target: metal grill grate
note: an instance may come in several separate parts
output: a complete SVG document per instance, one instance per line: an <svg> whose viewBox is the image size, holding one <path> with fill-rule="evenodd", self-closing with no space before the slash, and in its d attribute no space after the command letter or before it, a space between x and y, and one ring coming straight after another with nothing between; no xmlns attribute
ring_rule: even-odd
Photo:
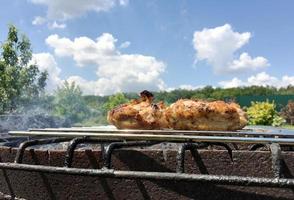
<svg viewBox="0 0 294 200"><path fill-rule="evenodd" d="M20 137L29 137L29 139L20 144L15 158L14 163L10 163L0 162L0 169L18 170L34 172L39 172L57 174L63 174L83 176L91 176L107 178L131 179L164 180L204 182L219 184L245 186L254 186L286 188L292 188L294 185L294 179L284 178L281 172L281 164L282 160L281 153L281 146L294 146L294 132L272 131L249 130L240 132L210 131L183 131L161 130L105 130L94 128L63 128L61 129L34 129L27 131L11 131L10 135ZM185 158L185 152L190 151L195 153L200 148L205 148L212 145L220 146L225 148L232 160L232 150L229 143L248 143L253 144L252 151L267 145L271 153L272 165L272 169L274 173L274 178L265 178L221 175L193 174L189 174L184 172ZM176 172L131 171L129 170L124 171L112 169L111 160L112 154L115 150L127 147L134 147L151 146L163 142L169 142L178 143L177 163ZM55 167L51 166L23 164L22 162L25 149L37 145L45 145L55 143L65 142L66 140L68 144L64 163L64 167ZM72 168L73 157L77 144L92 143L101 145L102 156L104 160L102 169L94 169Z"/></svg>
<svg viewBox="0 0 294 200"><path fill-rule="evenodd" d="M4 162L0 162L0 168L5 176L5 170L11 170L57 174L83 176L91 176L103 178L158 180L198 182L226 185L247 186L273 187L282 188L294 188L294 179L290 178L284 178L281 169L283 159L281 155L281 147L288 146L294 146L294 132L276 129L257 129L232 132L226 131L185 131L163 130L126 130L104 129L92 127L87 127L83 128L35 129L27 131L11 131L10 135L17 139L22 139L19 146L13 163ZM226 149L233 163L232 147L238 144L251 144L251 151L257 150L261 147L267 147L271 153L273 178L266 178L246 176L213 175L205 174L193 174L185 172L185 157L187 150L196 156L198 149L205 148L212 146L219 146ZM163 143L177 143L176 172L139 171L125 170L116 170L112 168L112 156L113 152L121 148L134 147L151 147ZM67 149L65 153L64 167L60 167L43 165L23 164L24 153L26 149L36 146L52 144L62 142L68 142ZM73 168L72 166L75 150L79 144L88 144L88 143L100 145L103 161L103 166L99 169ZM7 138L0 142L9 146L10 139ZM11 191L12 196L15 194Z"/></svg>

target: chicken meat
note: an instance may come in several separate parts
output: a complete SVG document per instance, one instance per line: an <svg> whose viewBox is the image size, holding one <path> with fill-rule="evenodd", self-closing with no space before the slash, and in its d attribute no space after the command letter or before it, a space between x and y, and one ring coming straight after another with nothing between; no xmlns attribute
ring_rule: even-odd
<svg viewBox="0 0 294 200"><path fill-rule="evenodd" d="M161 102L157 104L153 103L153 94L145 90L146 91L140 92L141 98L133 100L129 103L123 104L116 107L112 110L108 112L107 120L120 129L165 129L167 128L177 130L206 130L231 131L241 129L247 124L247 118L246 114L237 103L227 103L223 101L212 101L212 102L201 100L181 99L167 107Z"/></svg>
<svg viewBox="0 0 294 200"><path fill-rule="evenodd" d="M116 107L108 112L107 121L120 129L161 129L168 128L168 124L164 114L165 106L163 102L156 103L158 104L153 103L153 94L145 90L140 93L141 98L133 100L129 103L123 104Z"/></svg>
<svg viewBox="0 0 294 200"><path fill-rule="evenodd" d="M165 115L168 122L170 128L177 130L204 130L231 131L241 129L247 124L247 120L246 113L242 110L238 104L234 103L226 103L223 101L213 101L211 102L200 100L181 99L176 102L170 105L165 111Z"/></svg>

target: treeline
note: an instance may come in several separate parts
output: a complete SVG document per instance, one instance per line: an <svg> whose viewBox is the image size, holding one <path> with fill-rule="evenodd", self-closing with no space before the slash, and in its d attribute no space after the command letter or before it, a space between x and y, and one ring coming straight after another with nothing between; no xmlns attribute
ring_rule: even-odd
<svg viewBox="0 0 294 200"><path fill-rule="evenodd" d="M247 97L245 98L251 97L248 101L258 101L261 97L265 99L275 97L286 97L284 102L281 104L286 105L288 100L294 99L294 86L289 85L288 87L284 88L267 87L259 86L241 87L225 89L221 88L214 88L211 86L207 86L201 89L193 90L189 90L179 89L171 91L152 92L155 97L155 101L162 101L167 104L171 104L179 99L195 99L216 100L235 101L239 103L240 97ZM94 107L103 104L108 101L111 96L102 96L104 97L98 96L88 95L83 97L86 100L87 104ZM127 100L134 99L139 97L137 93L122 93ZM245 103L242 103L241 106L246 106ZM280 103L276 102L278 104Z"/></svg>
<svg viewBox="0 0 294 200"><path fill-rule="evenodd" d="M213 100L220 99L224 100L227 99L232 99L232 100L239 96L262 96L285 95L294 95L294 86L287 86L289 87L279 89L274 87L253 86L247 87L230 88L226 89L220 88L214 88L211 86L207 86L201 89L193 90L176 90L169 92L159 92L154 94L156 94L156 98L159 100L165 101L167 103L171 103L180 98L186 98L205 99L209 99Z"/></svg>

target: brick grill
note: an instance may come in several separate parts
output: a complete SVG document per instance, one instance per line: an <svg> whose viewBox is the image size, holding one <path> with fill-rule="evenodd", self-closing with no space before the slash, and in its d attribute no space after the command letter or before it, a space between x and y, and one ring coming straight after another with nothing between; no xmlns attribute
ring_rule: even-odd
<svg viewBox="0 0 294 200"><path fill-rule="evenodd" d="M65 138L71 148L61 150L33 148L37 145L45 143L41 141L61 142L64 138L31 140L27 146L22 144L18 147L0 146L0 162L0 192L13 197L28 199L294 199L293 188L294 152L283 150L285 145L281 145L282 152L279 144L275 143L266 144L265 147L256 146L254 151L250 150L255 144L246 145L242 144L199 142L178 142L170 148L166 148L166 141L163 145L157 141L103 141L96 139L79 138L79 139ZM95 148L75 149L76 141L85 142L99 143ZM259 183L260 180L264 181L271 180L270 184ZM258 179L255 183L251 181L247 182L243 178L253 180ZM97 175L97 172L107 172L104 174ZM202 174L204 178L198 177ZM70 173L66 172L69 168ZM40 141L35 143L31 141ZM282 184L278 183L280 179ZM128 172L127 176L124 172Z"/></svg>

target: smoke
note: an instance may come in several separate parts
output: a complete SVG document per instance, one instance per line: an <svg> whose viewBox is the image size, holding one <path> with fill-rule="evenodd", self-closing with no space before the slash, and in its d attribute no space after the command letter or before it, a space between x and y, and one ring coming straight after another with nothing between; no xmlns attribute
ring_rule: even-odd
<svg viewBox="0 0 294 200"><path fill-rule="evenodd" d="M68 127L72 124L68 120L58 117L54 116L52 113L52 108L50 108L50 103L43 100L42 101L38 100L39 101L30 102L30 104L24 104L14 111L0 116L0 135L6 134L10 131L15 130L27 130L31 128L51 128L64 127Z"/></svg>

